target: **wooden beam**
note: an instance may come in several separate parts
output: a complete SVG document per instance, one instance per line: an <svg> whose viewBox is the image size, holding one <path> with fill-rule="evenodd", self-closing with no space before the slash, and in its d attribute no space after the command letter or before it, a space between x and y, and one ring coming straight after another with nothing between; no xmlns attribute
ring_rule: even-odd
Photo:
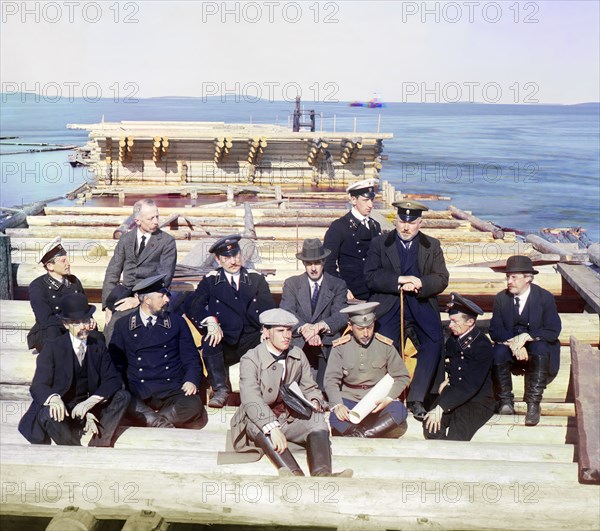
<svg viewBox="0 0 600 531"><path fill-rule="evenodd" d="M597 271L585 265L558 264L558 270L563 277L581 296L597 315L600 313L600 276Z"/></svg>

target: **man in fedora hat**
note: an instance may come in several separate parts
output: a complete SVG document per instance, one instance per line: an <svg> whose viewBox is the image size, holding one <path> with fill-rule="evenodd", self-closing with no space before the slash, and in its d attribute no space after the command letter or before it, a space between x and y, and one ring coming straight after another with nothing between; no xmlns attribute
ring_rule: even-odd
<svg viewBox="0 0 600 531"><path fill-rule="evenodd" d="M410 381L408 370L393 344L392 340L374 332L376 317L374 311L380 305L376 301L345 307L340 312L347 317L352 333L335 340L325 375L325 388L333 413L330 417L330 422L333 432L344 436L373 438L385 436L389 432L403 423L407 416L407 411L403 403L397 399L408 385ZM395 380L388 394L360 424L356 425L350 422L350 411L387 373Z"/></svg>
<svg viewBox="0 0 600 531"><path fill-rule="evenodd" d="M396 230L373 241L365 264L365 277L371 293L370 301L377 301L381 304L377 311L378 333L391 338L399 351L401 295L405 301L403 319L406 330L411 329L418 340L418 353L417 362L406 403L416 419L421 420L427 412L423 403L429 392L436 395L439 382L434 382L439 364L443 342L443 334L437 297L448 285L449 275L439 240L421 233L422 213L429 208L417 201L403 201L392 204L398 209L395 224Z"/></svg>
<svg viewBox="0 0 600 531"><path fill-rule="evenodd" d="M527 405L525 424L531 427L539 423L541 413L540 404L546 385L551 382L558 373L560 362L560 344L558 339L561 329L561 322L553 295L548 291L532 283L538 271L534 269L530 257L516 255L508 258L505 270L507 288L495 296L489 335L495 343L493 350L493 378L498 400L498 410L500 414L514 414L514 396L512 392L512 382L511 371L514 365L525 371L525 401Z"/></svg>
<svg viewBox="0 0 600 531"><path fill-rule="evenodd" d="M293 345L303 349L314 371L313 376L322 390L323 380L327 360L333 341L338 338L346 322L345 316L338 312L346 305L347 289L345 282L341 279L324 272L324 264L331 251L325 248L319 239L306 239L303 243L302 251L295 256L304 264L305 273L288 278L284 282L280 307L294 314L298 320L292 340Z"/></svg>
<svg viewBox="0 0 600 531"><path fill-rule="evenodd" d="M325 262L325 271L344 280L349 290L348 298L365 300L369 297L369 293L363 272L366 258L372 239L382 234L380 224L371 217L377 190L377 179L366 179L354 183L346 189L352 206L351 210L345 215L333 222L325 233L324 240L324 246L331 251Z"/></svg>
<svg viewBox="0 0 600 531"><path fill-rule="evenodd" d="M90 328L95 307L89 304L85 295L81 293L73 293L62 298L58 316L68 333L47 341L37 359L37 365L30 390L33 402L19 423L19 431L30 442L36 444L48 444L52 441L61 445L80 445L83 433L89 432L93 434L88 446L113 446L116 430L124 414L130 399L129 393L122 389L122 381L108 354L103 336Z"/></svg>
<svg viewBox="0 0 600 531"><path fill-rule="evenodd" d="M209 272L199 283L194 293L185 300L185 315L202 334L202 358L207 371L213 394L208 405L212 407L223 408L227 403L229 394L227 366L233 365L238 362L243 354L260 343L261 331L259 316L260 312L276 307L266 280L260 273L245 268L242 264L242 255L239 243L241 236L235 234L219 239L210 247L209 252L213 253L219 266L216 270Z"/></svg>
<svg viewBox="0 0 600 531"><path fill-rule="evenodd" d="M35 323L27 337L29 349L35 348L40 353L46 340L53 339L67 332L58 316L61 301L65 296L76 293L84 294L84 289L78 278L71 274L70 262L66 251L61 243L61 238L57 237L51 242L45 245L39 256L39 261L46 270L45 274L33 280L29 287L29 297L31 306L35 316Z"/></svg>
<svg viewBox="0 0 600 531"><path fill-rule="evenodd" d="M138 282L133 288L133 292L140 302L136 311L116 322L113 335L109 347L112 358L132 395L128 416L143 426L157 427L202 429L207 421L207 415L198 392L201 378L201 367L199 355L186 321L181 316L167 312L170 294L165 285L165 275L158 275Z"/></svg>
<svg viewBox="0 0 600 531"><path fill-rule="evenodd" d="M426 439L439 439L469 441L482 426L492 417L494 410L494 402L491 377L492 355L492 343L476 325L477 316L483 314L483 310L473 302L452 292L448 310L450 321L449 327L452 334L445 343L445 368L447 376L440 386L439 395L423 421L423 432Z"/></svg>
<svg viewBox="0 0 600 531"><path fill-rule="evenodd" d="M291 345L292 330L298 323L297 317L287 311L275 308L261 313L260 320L266 335L265 341L242 356L240 370L240 392L241 404L231 421L231 435L234 449L238 452L255 452L258 460L264 453L279 470L280 475L304 475L298 463L288 448L289 441L306 447L307 459L311 476L336 476L351 477L353 472L348 469L340 473L332 473L332 455L328 428L323 411L326 404L323 395L312 378L308 361L300 349ZM307 404L303 406L287 390L290 384L297 385Z"/></svg>

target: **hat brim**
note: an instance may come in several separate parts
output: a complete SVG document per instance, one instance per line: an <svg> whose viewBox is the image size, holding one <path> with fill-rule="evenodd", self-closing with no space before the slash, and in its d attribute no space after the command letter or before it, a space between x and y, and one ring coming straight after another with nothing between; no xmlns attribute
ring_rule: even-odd
<svg viewBox="0 0 600 531"><path fill-rule="evenodd" d="M331 254L331 250L325 248L321 254L315 257L311 257L305 256L301 253L298 253L295 255L298 260L305 262L309 262L322 260L326 258Z"/></svg>
<svg viewBox="0 0 600 531"><path fill-rule="evenodd" d="M539 271L532 268L531 270L524 270L520 268L515 269L511 269L505 268L499 271L504 274L511 273L531 274L536 275L540 272Z"/></svg>
<svg viewBox="0 0 600 531"><path fill-rule="evenodd" d="M56 314L62 320L71 320L69 321L87 319L91 318L94 313L96 309L94 305L88 305L88 309L84 312L77 312L73 314L67 315L60 312Z"/></svg>

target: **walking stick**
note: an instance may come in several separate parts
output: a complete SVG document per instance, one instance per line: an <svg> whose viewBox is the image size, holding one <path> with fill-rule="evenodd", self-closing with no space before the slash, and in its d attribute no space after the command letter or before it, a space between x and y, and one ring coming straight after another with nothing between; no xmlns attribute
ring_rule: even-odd
<svg viewBox="0 0 600 531"><path fill-rule="evenodd" d="M402 360L405 361L404 328L404 296L402 288L400 288L400 340Z"/></svg>

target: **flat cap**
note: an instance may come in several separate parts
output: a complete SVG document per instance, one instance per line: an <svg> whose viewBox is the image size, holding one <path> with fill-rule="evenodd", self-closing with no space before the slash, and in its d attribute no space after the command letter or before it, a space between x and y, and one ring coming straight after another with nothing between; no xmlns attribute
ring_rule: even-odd
<svg viewBox="0 0 600 531"><path fill-rule="evenodd" d="M168 290L165 286L164 278L165 280L166 275L164 274L161 275L153 276L142 280L135 284L132 290L133 293L142 294L162 292L163 293L169 294Z"/></svg>
<svg viewBox="0 0 600 531"><path fill-rule="evenodd" d="M58 236L51 242L45 245L41 252L39 256L39 261L42 265L46 265L49 261L58 256L66 256L67 254L61 243L61 238L62 237Z"/></svg>
<svg viewBox="0 0 600 531"><path fill-rule="evenodd" d="M463 313L475 318L479 315L483 315L483 310L476 304L472 301L462 296L455 292L451 292L451 299L447 306L447 310L450 315L457 313Z"/></svg>
<svg viewBox="0 0 600 531"><path fill-rule="evenodd" d="M359 304L348 306L340 310L340 313L347 314L349 319L352 323L363 327L370 326L376 319L376 315L373 310L379 306L380 302L367 302Z"/></svg>
<svg viewBox="0 0 600 531"><path fill-rule="evenodd" d="M400 219L407 222L414 221L422 216L422 212L430 209L427 206L419 202L410 200L412 201L406 201L396 202L392 204L397 210L397 214Z"/></svg>
<svg viewBox="0 0 600 531"><path fill-rule="evenodd" d="M376 195L378 181L375 179L367 179L356 182L352 184L346 188L346 192L353 196L361 196L370 199L374 199Z"/></svg>
<svg viewBox="0 0 600 531"><path fill-rule="evenodd" d="M237 234L233 234L224 237L218 240L209 248L209 252L219 256L234 256L240 252L239 240L241 239L241 235Z"/></svg>
<svg viewBox="0 0 600 531"><path fill-rule="evenodd" d="M280 326L293 327L299 322L295 315L285 310L278 308L263 311L259 316L259 320L262 325L271 326Z"/></svg>

